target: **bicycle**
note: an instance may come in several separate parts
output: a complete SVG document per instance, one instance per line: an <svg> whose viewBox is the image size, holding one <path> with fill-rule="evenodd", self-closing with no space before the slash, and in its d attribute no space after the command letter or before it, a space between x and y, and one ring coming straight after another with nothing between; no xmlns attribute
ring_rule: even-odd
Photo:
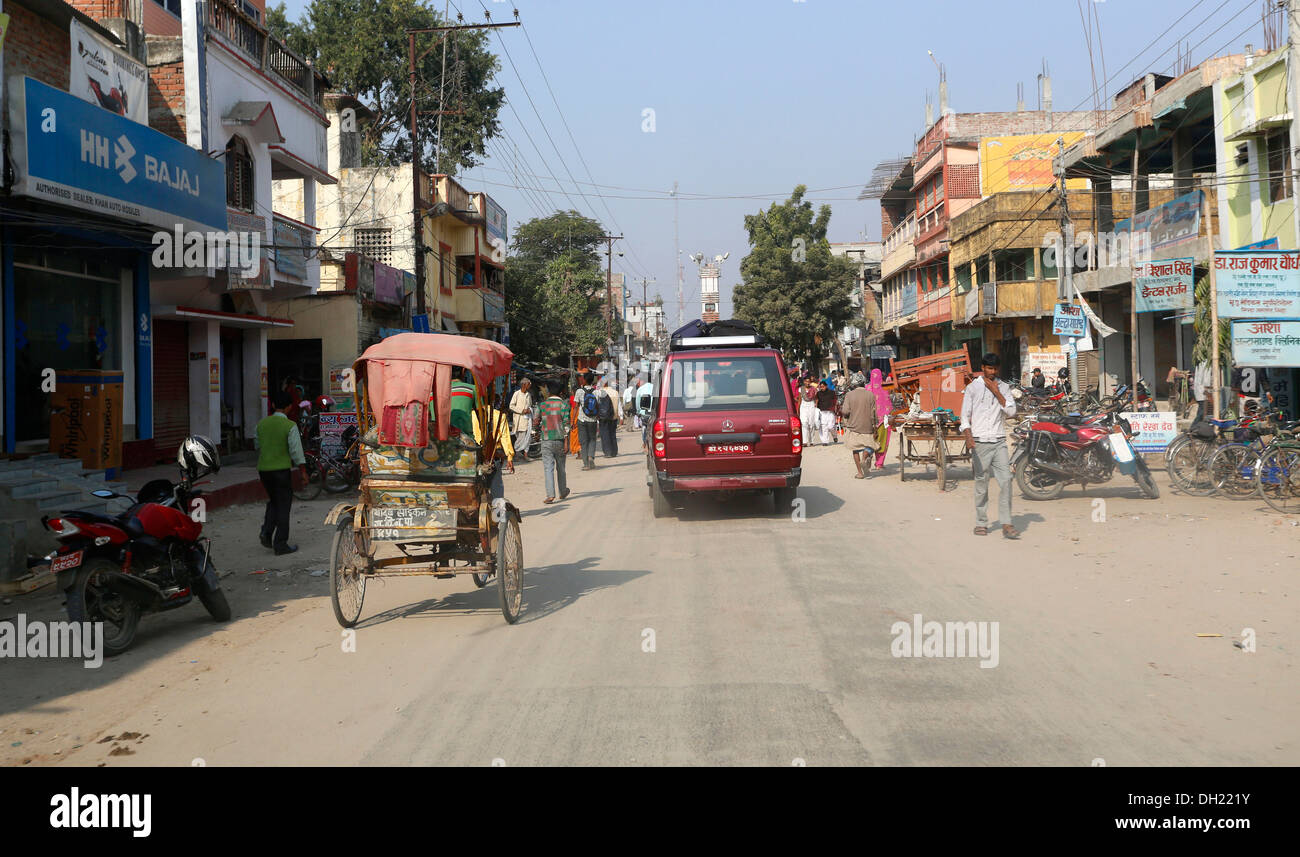
<svg viewBox="0 0 1300 857"><path fill-rule="evenodd" d="M1206 420L1214 432L1208 437L1197 436L1190 431L1184 431L1168 445L1165 452L1166 468L1174 487L1191 496L1207 496L1215 492L1215 486L1210 477L1209 463L1214 454L1223 446L1236 442L1235 434L1243 431L1255 418L1249 418L1243 421L1233 420ZM1234 430L1234 437L1230 438L1223 433Z"/></svg>
<svg viewBox="0 0 1300 857"><path fill-rule="evenodd" d="M1279 430L1279 438L1274 440L1262 454L1256 471L1257 487L1260 494L1271 507L1286 514L1300 513L1300 441L1296 440L1294 430L1297 423L1288 423L1289 428Z"/></svg>
<svg viewBox="0 0 1300 857"><path fill-rule="evenodd" d="M1216 450L1209 460L1209 477L1216 491L1237 499L1242 499L1256 495L1260 490L1259 469L1263 453L1271 448L1279 432L1288 432L1295 425L1291 423L1279 424L1274 418L1279 415L1275 412L1271 412L1243 427L1243 431L1253 436L1249 441L1229 443Z"/></svg>

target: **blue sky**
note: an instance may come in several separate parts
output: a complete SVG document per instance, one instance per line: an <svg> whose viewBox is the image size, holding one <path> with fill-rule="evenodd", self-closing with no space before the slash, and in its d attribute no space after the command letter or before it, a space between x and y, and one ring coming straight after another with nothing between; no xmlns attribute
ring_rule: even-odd
<svg viewBox="0 0 1300 857"><path fill-rule="evenodd" d="M747 246L742 217L785 198L797 183L819 191L808 195L832 205L830 241L879 240L877 205L855 199L878 161L907 153L923 128L926 93L937 102L938 72L926 52L931 49L946 68L953 111L1014 110L1017 83L1024 83L1027 108L1037 105L1036 79L1045 58L1051 70L1055 110L1090 109L1095 85L1079 5L1097 13L1102 39L1091 51L1100 84L1102 52L1109 77L1105 99L1148 70L1172 74L1180 42L1195 61L1264 44L1260 0L1026 0L887 2L876 0L662 0L653 3L622 0L454 0L467 19L482 20L485 5L500 22L517 6L525 27L501 30L492 41L503 66L497 77L514 108L501 112L506 134L497 144L521 157L496 156L460 177L470 190L484 190L507 209L511 226L555 209L575 207L628 237L614 266L636 281L653 276L648 294L662 293L672 322L677 311L671 186L680 183L679 226L688 320L699 315L698 284L691 252L732 253L722 270L724 318ZM306 0L287 0L290 16L299 16ZM654 110L654 131L643 130L645 109ZM539 183L543 192L519 190L512 185ZM515 178L520 169L542 176L536 180ZM685 194L714 196L751 198L690 199ZM501 49L503 40L519 76Z"/></svg>

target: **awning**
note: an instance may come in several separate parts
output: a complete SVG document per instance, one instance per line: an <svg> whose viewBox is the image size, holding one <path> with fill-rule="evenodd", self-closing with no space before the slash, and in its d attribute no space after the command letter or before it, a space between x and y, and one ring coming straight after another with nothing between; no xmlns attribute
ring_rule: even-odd
<svg viewBox="0 0 1300 857"><path fill-rule="evenodd" d="M150 309L154 319L190 321L207 320L216 320L225 326L239 328L276 327L289 328L294 327L294 321L289 319L237 313L182 306L155 306Z"/></svg>
<svg viewBox="0 0 1300 857"><path fill-rule="evenodd" d="M246 128L248 138L257 143L284 143L285 139L281 132L272 107L268 101L239 101L222 118L222 125L229 127Z"/></svg>
<svg viewBox="0 0 1300 857"><path fill-rule="evenodd" d="M317 167L298 156L290 152L281 145L268 145L268 150L273 163L272 172L272 178L290 178L294 176L305 176L313 179L320 184L338 184L338 179L324 170Z"/></svg>

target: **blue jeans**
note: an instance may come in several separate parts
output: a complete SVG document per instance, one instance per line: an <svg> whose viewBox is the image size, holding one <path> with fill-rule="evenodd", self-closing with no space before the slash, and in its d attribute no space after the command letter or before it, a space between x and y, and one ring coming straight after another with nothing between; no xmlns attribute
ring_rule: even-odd
<svg viewBox="0 0 1300 857"><path fill-rule="evenodd" d="M557 497L567 493L566 474L566 442L562 440L543 440L541 444L541 455L543 463L545 488L547 497ZM557 495L555 482L558 477L559 494Z"/></svg>

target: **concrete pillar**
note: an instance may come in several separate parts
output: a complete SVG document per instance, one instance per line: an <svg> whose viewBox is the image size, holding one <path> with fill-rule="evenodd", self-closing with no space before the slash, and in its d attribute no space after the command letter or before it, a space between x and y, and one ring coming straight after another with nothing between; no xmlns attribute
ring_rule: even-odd
<svg viewBox="0 0 1300 857"><path fill-rule="evenodd" d="M212 391L211 384L210 361L221 357L219 322L214 320L202 320L189 323L189 348L191 355L189 362L189 389L190 433L205 435L215 443L220 443L221 432L220 390Z"/></svg>
<svg viewBox="0 0 1300 857"><path fill-rule="evenodd" d="M1189 129L1180 127L1173 133L1172 142L1174 183L1175 195L1190 193L1193 189L1193 148L1196 141L1192 136Z"/></svg>
<svg viewBox="0 0 1300 857"><path fill-rule="evenodd" d="M262 392L262 373L267 370L267 328L245 329L242 341L244 434L246 441L254 438L257 422L268 413L268 399Z"/></svg>
<svg viewBox="0 0 1300 857"><path fill-rule="evenodd" d="M303 201L303 222L310 226L316 226L317 195L317 185L315 180L309 177L303 179L302 195ZM308 256L306 264L306 281L312 294L318 293L320 283L320 263L319 254L313 253ZM319 242L319 233L308 232L307 237L314 245Z"/></svg>
<svg viewBox="0 0 1300 857"><path fill-rule="evenodd" d="M1095 195L1097 213L1096 215L1097 221L1094 227L1094 231L1099 234L1113 230L1114 219L1112 189L1112 179L1108 176L1103 178L1093 178L1092 182Z"/></svg>
<svg viewBox="0 0 1300 857"><path fill-rule="evenodd" d="M1146 385L1153 395L1156 387L1155 345L1154 332L1154 313L1138 313L1139 348L1139 358L1138 363L1139 373L1145 381Z"/></svg>

